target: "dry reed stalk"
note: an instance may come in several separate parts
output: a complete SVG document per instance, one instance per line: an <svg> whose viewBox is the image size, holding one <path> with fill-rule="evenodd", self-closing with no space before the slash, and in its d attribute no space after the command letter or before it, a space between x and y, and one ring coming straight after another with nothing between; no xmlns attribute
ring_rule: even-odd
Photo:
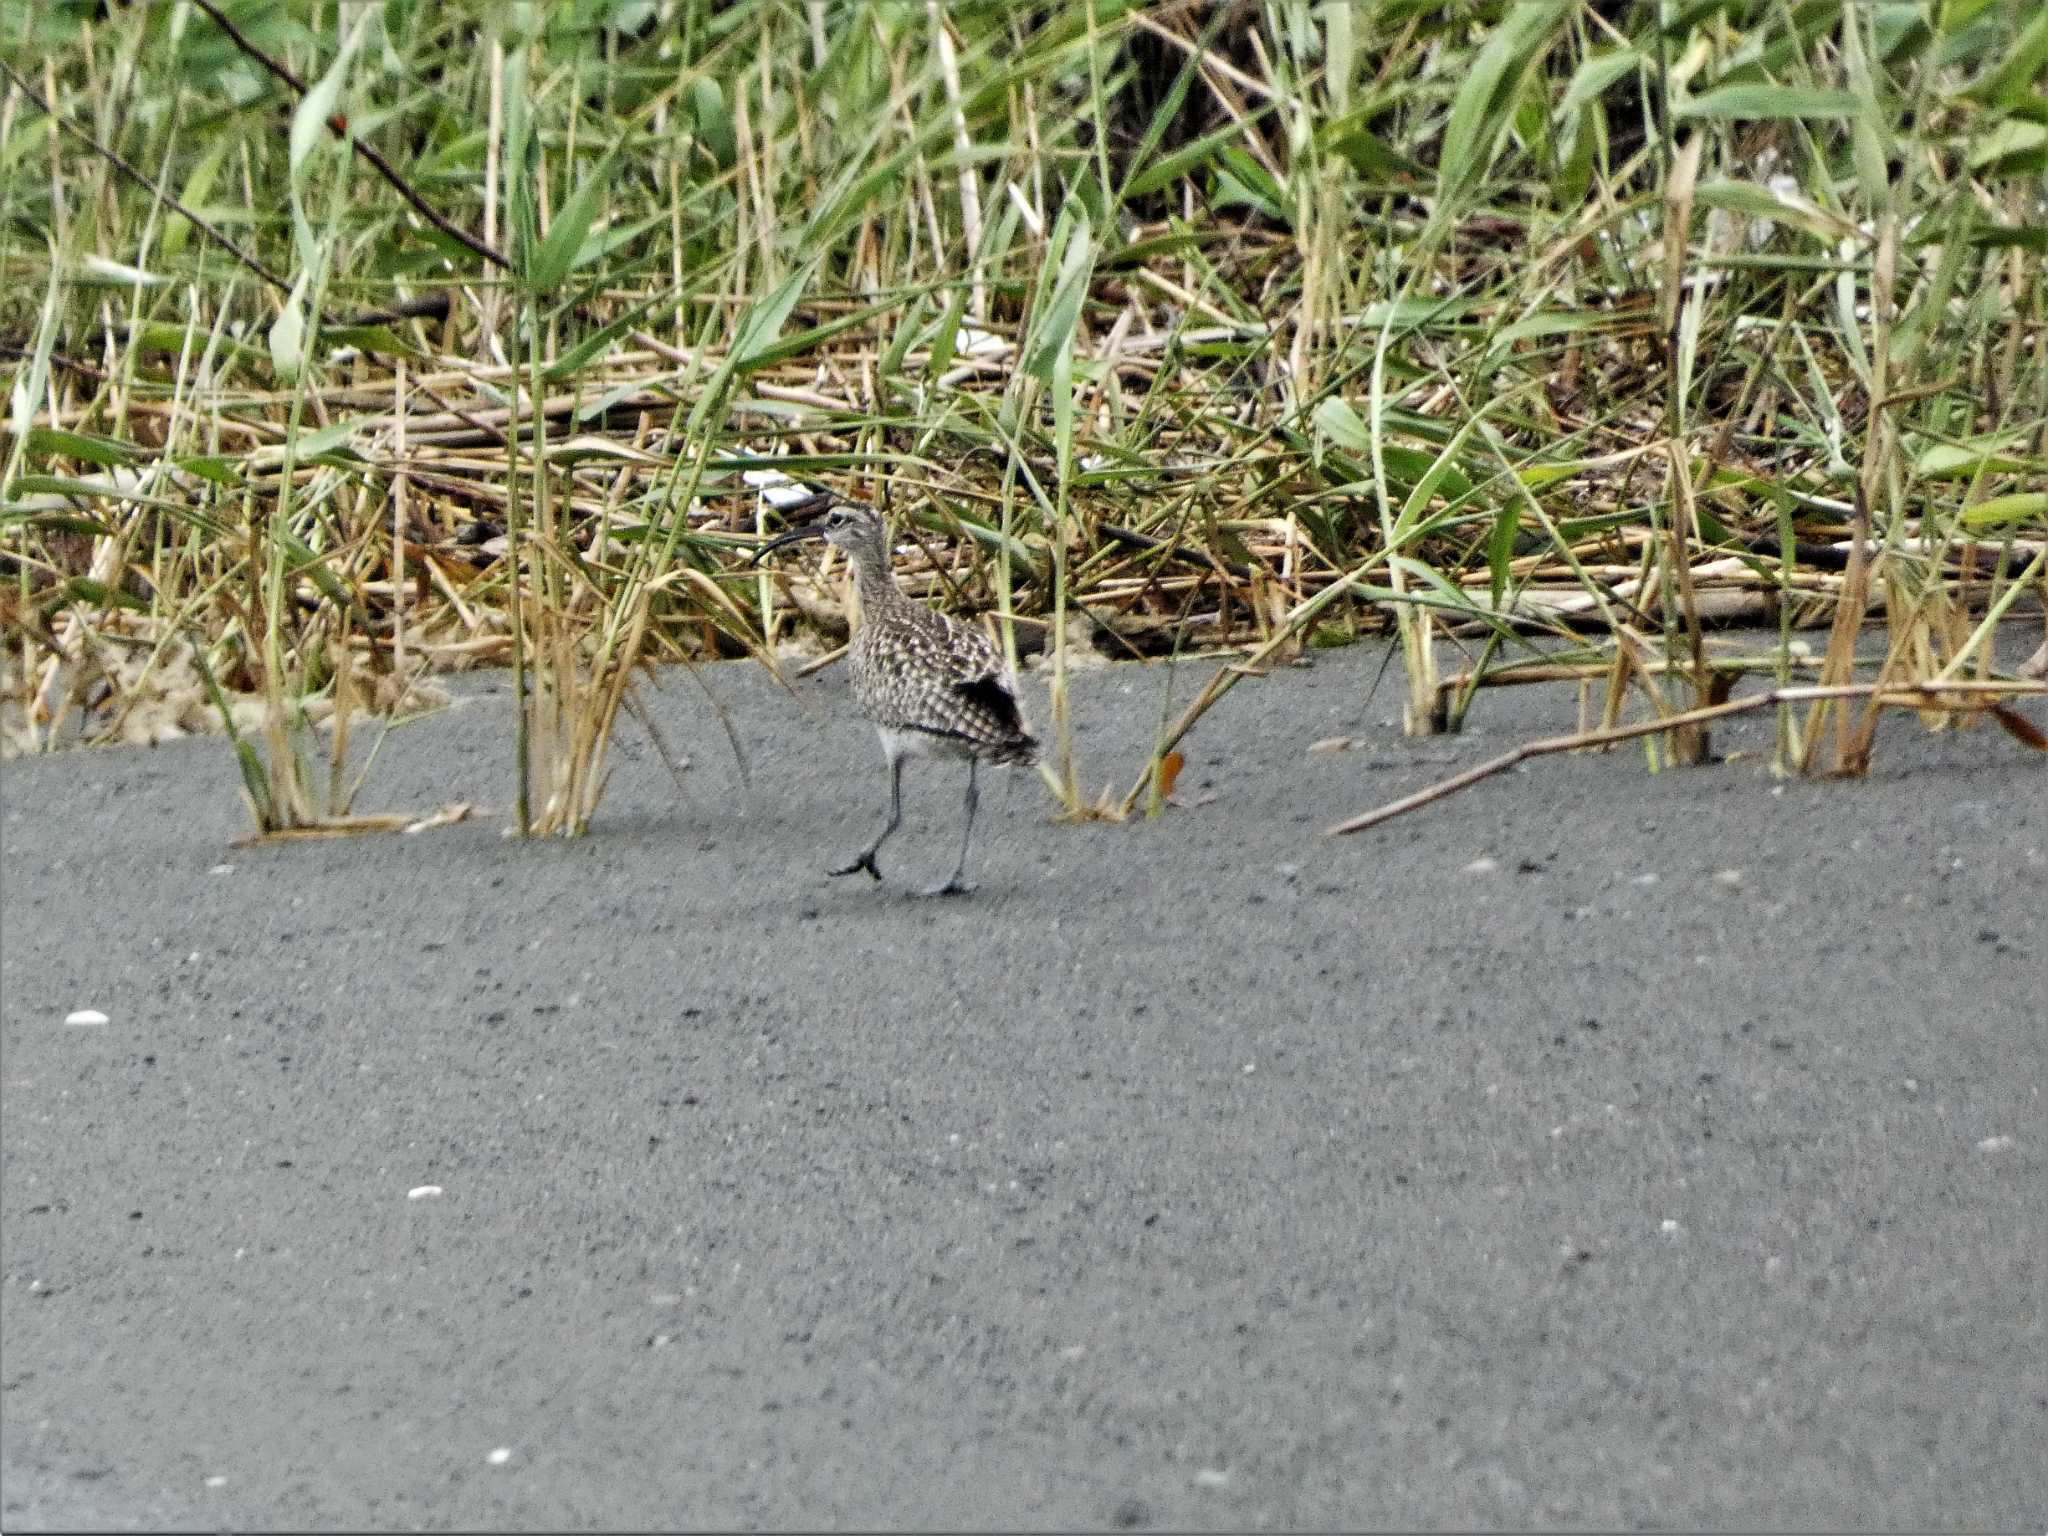
<svg viewBox="0 0 2048 1536"><path fill-rule="evenodd" d="M2025 682L1971 682L1946 683L1887 683L1814 685L1774 688L1764 693L1649 720L1531 741L1430 786L1329 826L1325 835L1346 835L1367 829L1441 799L1511 769L1530 758L1611 745L1629 739L1699 725L1777 705L1861 698L1870 700L1874 708L1942 708L1954 711L1995 713L2007 699L2048 696L2048 684ZM2022 719L2019 727L2001 717L2010 732L2038 750L2048 751L2048 739Z"/></svg>

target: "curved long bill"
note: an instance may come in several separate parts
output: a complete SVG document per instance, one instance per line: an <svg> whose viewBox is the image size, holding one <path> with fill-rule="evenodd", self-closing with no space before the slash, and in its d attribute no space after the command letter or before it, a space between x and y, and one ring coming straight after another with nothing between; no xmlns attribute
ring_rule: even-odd
<svg viewBox="0 0 2048 1536"><path fill-rule="evenodd" d="M795 500L774 503L775 509L787 520L798 520L824 513L834 504L835 497L830 490L816 490ZM751 557L754 563L773 550L805 539L823 537L825 530L820 524L812 523L791 528L788 532L755 548Z"/></svg>
<svg viewBox="0 0 2048 1536"><path fill-rule="evenodd" d="M820 525L810 525L793 529L763 544L756 546L749 558L757 564L767 553L791 544L814 538L823 538L826 530Z"/></svg>
<svg viewBox="0 0 2048 1536"><path fill-rule="evenodd" d="M812 538L822 538L826 531L821 522L800 525L769 541L756 547L750 557L757 564L767 553L790 544ZM829 509L834 500L830 492L821 492L777 509L787 517L793 514L799 516L819 514Z"/></svg>

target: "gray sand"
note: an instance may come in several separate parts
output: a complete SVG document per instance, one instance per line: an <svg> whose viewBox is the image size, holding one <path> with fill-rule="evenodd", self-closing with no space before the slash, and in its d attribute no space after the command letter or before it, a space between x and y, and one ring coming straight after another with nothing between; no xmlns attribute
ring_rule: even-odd
<svg viewBox="0 0 2048 1536"><path fill-rule="evenodd" d="M575 844L509 843L500 818L412 835L229 850L246 826L218 740L9 764L4 791L4 1523L8 1527L1274 1526L2033 1527L2048 1525L2048 1115L2048 798L2042 760L1993 730L1935 736L1892 718L1867 783L1774 782L1761 716L1716 736L1732 763L1650 776L1639 751L1544 761L1357 838L1324 840L1322 826L1572 719L1561 689L1489 692L1464 738L1408 743L1392 730L1398 666L1366 702L1381 653L1363 648L1239 687L1192 739L1179 809L1150 825L1055 827L1034 779L989 776L974 899L934 905L900 893L946 870L958 817L958 770L912 766L909 831L883 854L892 886L822 877L870 833L886 789L877 751L831 673L805 686L809 715L749 667L714 673L757 757L751 811L695 687L670 680L656 709L698 763L683 800L629 721L596 832ZM509 709L500 679L469 704L391 736L363 808L509 803ZM1126 785L1159 718L1165 671L1118 667L1076 680L1084 778ZM1348 732L1356 750L1311 756L1310 742Z"/></svg>

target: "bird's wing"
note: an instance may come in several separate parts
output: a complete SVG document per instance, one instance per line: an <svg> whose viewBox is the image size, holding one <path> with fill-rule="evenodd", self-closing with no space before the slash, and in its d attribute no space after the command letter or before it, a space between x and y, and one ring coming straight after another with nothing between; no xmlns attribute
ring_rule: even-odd
<svg viewBox="0 0 2048 1536"><path fill-rule="evenodd" d="M1003 655L979 626L965 623L940 614L944 626L948 670L956 686L993 680L1008 687L1010 681Z"/></svg>
<svg viewBox="0 0 2048 1536"><path fill-rule="evenodd" d="M922 616L893 631L887 645L878 645L858 687L864 708L878 723L935 732L987 746L998 746L1028 737L1012 679L1001 654L978 628L961 624L935 612L920 609Z"/></svg>
<svg viewBox="0 0 2048 1536"><path fill-rule="evenodd" d="M978 711L984 713L1006 738L1028 735L1016 694L1015 681L1003 656L981 628L949 620L947 624L953 690Z"/></svg>

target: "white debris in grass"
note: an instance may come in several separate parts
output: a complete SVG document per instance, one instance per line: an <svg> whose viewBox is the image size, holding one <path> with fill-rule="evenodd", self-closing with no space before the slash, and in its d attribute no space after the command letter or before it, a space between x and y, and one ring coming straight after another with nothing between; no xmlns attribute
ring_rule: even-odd
<svg viewBox="0 0 2048 1536"><path fill-rule="evenodd" d="M74 1026L95 1025L105 1025L110 1022L108 1016L99 1010L87 1008L76 1010L66 1016L65 1024Z"/></svg>
<svg viewBox="0 0 2048 1536"><path fill-rule="evenodd" d="M992 356L1004 354L1011 350L1012 344L1009 340L990 331L971 325L961 325L956 332L955 350L958 354L974 356Z"/></svg>
<svg viewBox="0 0 2048 1536"><path fill-rule="evenodd" d="M792 482L785 484L768 486L761 489L762 499L779 511L798 506L812 497L815 493L809 486L798 482Z"/></svg>
<svg viewBox="0 0 2048 1536"><path fill-rule="evenodd" d="M1463 873L1481 875L1495 873L1500 869L1499 861L1491 856L1483 856L1473 860L1463 867Z"/></svg>
<svg viewBox="0 0 2048 1536"><path fill-rule="evenodd" d="M495 1466L502 1466L508 1463L512 1458L513 1452L510 1447L500 1446L490 1451L487 1455L486 1459L489 1464Z"/></svg>
<svg viewBox="0 0 2048 1536"><path fill-rule="evenodd" d="M412 1202L441 1196L444 1192L443 1186L428 1184L412 1188L407 1193L407 1199Z"/></svg>

